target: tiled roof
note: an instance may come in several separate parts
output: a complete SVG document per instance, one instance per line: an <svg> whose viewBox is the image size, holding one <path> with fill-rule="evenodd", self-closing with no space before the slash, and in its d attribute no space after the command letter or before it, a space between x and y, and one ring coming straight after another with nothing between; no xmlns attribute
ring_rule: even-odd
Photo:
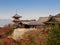
<svg viewBox="0 0 60 45"><path fill-rule="evenodd" d="M35 20L31 19L33 20L21 20L19 21L26 22L37 21Z"/></svg>
<svg viewBox="0 0 60 45"><path fill-rule="evenodd" d="M40 17L38 20L38 21L43 22L45 22L49 20L51 18L47 17Z"/></svg>
<svg viewBox="0 0 60 45"><path fill-rule="evenodd" d="M39 21L33 21L28 24L29 25L45 25L45 24Z"/></svg>
<svg viewBox="0 0 60 45"><path fill-rule="evenodd" d="M60 13L58 14L56 14L55 17L60 17Z"/></svg>
<svg viewBox="0 0 60 45"><path fill-rule="evenodd" d="M19 22L21 20L16 19L14 20L12 21L14 22Z"/></svg>
<svg viewBox="0 0 60 45"><path fill-rule="evenodd" d="M60 22L60 18L55 18L56 21Z"/></svg>
<svg viewBox="0 0 60 45"><path fill-rule="evenodd" d="M37 20L19 20L24 24L30 24L28 23L32 22Z"/></svg>
<svg viewBox="0 0 60 45"><path fill-rule="evenodd" d="M19 14L16 14L12 17L14 18L15 17L23 17L18 15Z"/></svg>

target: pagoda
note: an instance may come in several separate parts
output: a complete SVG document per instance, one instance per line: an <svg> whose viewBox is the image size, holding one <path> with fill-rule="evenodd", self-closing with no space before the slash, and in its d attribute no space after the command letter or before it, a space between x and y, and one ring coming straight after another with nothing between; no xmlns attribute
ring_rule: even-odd
<svg viewBox="0 0 60 45"><path fill-rule="evenodd" d="M13 22L16 23L20 22L19 21L19 17L20 18L23 16L19 16L18 14L16 14L11 18L14 18Z"/></svg>
<svg viewBox="0 0 60 45"><path fill-rule="evenodd" d="M22 18L22 16L20 16L16 13L12 18L13 18L13 24L14 28L19 26L20 22L21 23L19 18Z"/></svg>

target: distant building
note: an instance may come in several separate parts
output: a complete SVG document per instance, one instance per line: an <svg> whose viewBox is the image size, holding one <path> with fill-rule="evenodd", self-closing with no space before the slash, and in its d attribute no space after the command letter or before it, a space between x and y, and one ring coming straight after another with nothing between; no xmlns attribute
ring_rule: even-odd
<svg viewBox="0 0 60 45"><path fill-rule="evenodd" d="M19 18L23 17L21 16L20 16L17 14L16 14L11 18L14 18L13 22L15 23L19 23L20 22Z"/></svg>
<svg viewBox="0 0 60 45"><path fill-rule="evenodd" d="M20 16L17 14L16 14L11 18L15 19L13 21L14 25L13 23L13 28L15 28L22 27L22 23L19 18L23 17L21 16Z"/></svg>
<svg viewBox="0 0 60 45"><path fill-rule="evenodd" d="M20 20L19 18L23 17L21 16L20 16L17 14L16 14L11 18L15 19L11 22L13 22L13 28L19 28L17 27L22 28L30 28L30 25L27 24L31 23L29 22L36 21L35 19L33 20Z"/></svg>
<svg viewBox="0 0 60 45"><path fill-rule="evenodd" d="M45 23L46 25L53 24L53 25L57 23L59 23L60 25L60 14L58 14L54 16L50 15L49 17L41 17L40 16L39 21Z"/></svg>
<svg viewBox="0 0 60 45"><path fill-rule="evenodd" d="M36 28L40 27L38 28L43 27L50 25L50 24L54 25L56 23L60 23L60 14L58 14L54 16L50 15L49 17L40 17L36 22L35 18L34 20L19 20L19 18L23 17L18 15L18 14L16 14L13 16L14 20L13 21L15 26L22 28Z"/></svg>

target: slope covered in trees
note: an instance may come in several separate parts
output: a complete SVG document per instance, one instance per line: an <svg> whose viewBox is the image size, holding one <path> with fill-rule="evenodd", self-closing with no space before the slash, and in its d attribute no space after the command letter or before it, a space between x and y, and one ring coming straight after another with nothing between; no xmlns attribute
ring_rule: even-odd
<svg viewBox="0 0 60 45"><path fill-rule="evenodd" d="M46 42L46 45L60 45L60 25L58 24L53 25L55 26L51 25L51 29L49 34L48 35Z"/></svg>

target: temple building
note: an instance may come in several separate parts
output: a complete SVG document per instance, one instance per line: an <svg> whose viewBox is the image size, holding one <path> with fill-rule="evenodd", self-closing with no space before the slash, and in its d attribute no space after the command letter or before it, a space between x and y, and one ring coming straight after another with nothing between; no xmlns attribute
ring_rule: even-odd
<svg viewBox="0 0 60 45"><path fill-rule="evenodd" d="M19 19L23 17L21 16L20 16L17 14L16 14L11 18L13 18L12 23L13 21L13 27L16 28L30 28L32 26L28 25L28 24L33 21L37 21L35 19L31 20L21 20Z"/></svg>
<svg viewBox="0 0 60 45"><path fill-rule="evenodd" d="M52 24L53 25L57 23L59 23L60 25L60 14L54 15L56 16L49 15L49 17L41 17L37 20L33 19L35 20L20 20L19 18L23 17L21 16L20 16L17 14L16 14L12 17L14 18L13 22L15 27L26 28L32 28L30 27L34 28L38 28L39 26L39 28L48 26L48 25Z"/></svg>
<svg viewBox="0 0 60 45"><path fill-rule="evenodd" d="M21 16L20 16L17 14L16 14L11 18L14 18L13 22L15 23L19 23L20 22L19 18L23 17Z"/></svg>
<svg viewBox="0 0 60 45"><path fill-rule="evenodd" d="M46 26L47 27L52 24L53 25L58 24L56 23L60 24L60 13L54 16L50 15L47 17L41 17L36 21L31 22L27 25L35 26L40 28L41 27L45 27Z"/></svg>
<svg viewBox="0 0 60 45"><path fill-rule="evenodd" d="M53 24L59 23L60 25L60 14L58 14L54 16L50 15L49 17L41 17L40 16L39 21L45 23L47 25L51 25L49 24L55 25Z"/></svg>

